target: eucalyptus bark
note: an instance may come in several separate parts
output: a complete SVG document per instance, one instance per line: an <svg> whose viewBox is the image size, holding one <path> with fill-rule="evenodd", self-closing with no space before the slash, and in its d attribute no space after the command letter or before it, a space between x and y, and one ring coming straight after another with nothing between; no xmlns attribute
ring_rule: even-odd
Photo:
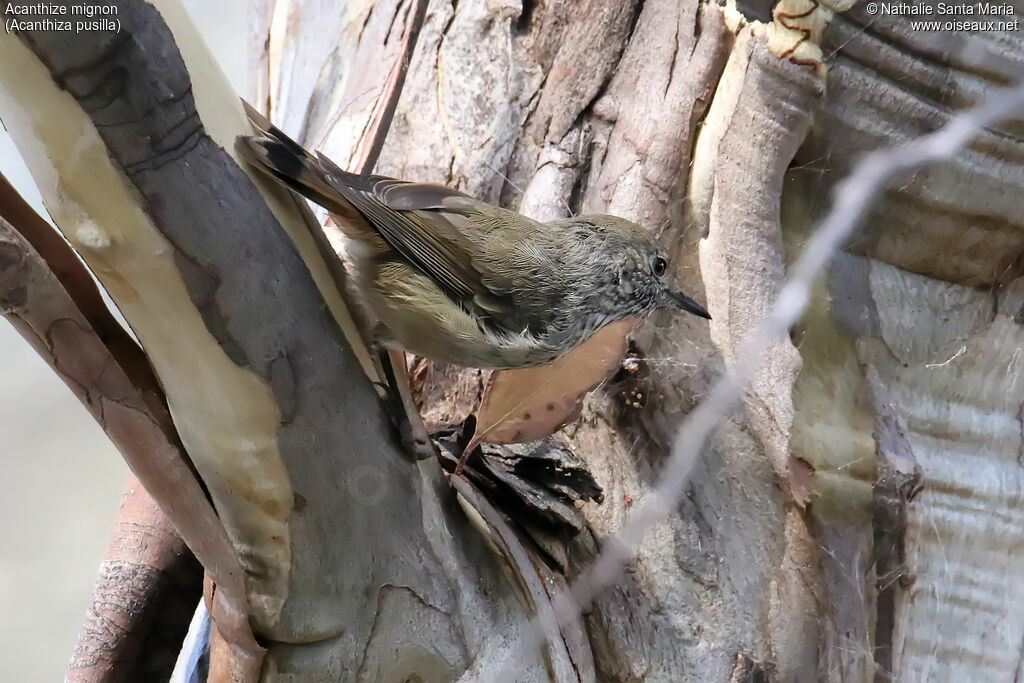
<svg viewBox="0 0 1024 683"><path fill-rule="evenodd" d="M716 227L774 246L774 253L742 281L735 272L719 270L740 320L723 315L717 334L741 336L759 309L744 314L743 297L767 302L783 268L777 204L784 173L807 128L822 88L819 70L776 57L765 44L764 30L741 26L714 4L661 2L597 2L530 5L432 2L391 133L382 153L380 171L398 177L444 182L544 220L577 212L610 212L639 221L672 245L683 289L702 297L696 244L708 227L691 218L683 231L688 168L699 166L706 182L699 199L720 208L690 212ZM786 677L813 676L818 655L813 631L819 616L795 571L815 560L804 516L777 478L788 470L785 436L751 423L777 418L790 389L773 376L763 380L775 392L723 429L696 478L690 501L653 534L618 585L600 596L587 614L587 626L600 680L729 680L740 652L754 653L751 661L782 661L779 673ZM567 550L570 577L590 560L602 537L618 528L632 506L648 492L677 420L723 363L702 322L661 317L636 336L644 370L624 383L608 385L591 399L582 419L560 435L589 465L606 492L603 506L584 506L592 527ZM291 6L287 15L268 14L254 26L254 45L269 33L270 57L254 90L259 101L269 99L270 115L343 164L352 154L351 134L373 102L362 102L363 70L333 71L341 96L310 86L319 63L275 50L274 43L302 45L309 55L331 54L329 64L346 63L345 55L366 55L395 40L381 29L381 17L401 16L402 2L351 6L333 51L301 31L315 16L315 8ZM459 421L472 409L484 384L481 372L419 366L425 415L435 426ZM712 273L724 261L743 263L746 251L725 241L722 254L708 258ZM793 348L780 350L779 370L791 385L796 367ZM698 159L697 124L713 115L707 151ZM729 79L728 94L711 101L720 79ZM752 165L744 147L753 143L758 161ZM768 127L758 118L762 106L772 118ZM766 198L752 207L748 195Z"/></svg>
<svg viewBox="0 0 1024 683"><path fill-rule="evenodd" d="M784 680L859 680L902 675L905 680L942 677L939 662L951 666L949 679L1012 680L1020 665L1020 621L1009 614L1022 581L1006 579L1020 484L1019 376L1016 299L1022 215L1020 121L983 132L968 152L887 192L858 238L838 258L792 343L774 348L743 404L719 430L695 472L685 502L643 546L627 575L589 610L587 625L601 680L724 680L757 672ZM739 10L694 2L438 2L432 4L380 169L398 177L443 182L542 219L605 210L637 220L674 246L678 278L699 300L702 280L714 319L708 335L698 321L658 318L634 336L642 370L596 391L581 419L559 435L588 464L606 493L603 506L586 505L593 543L581 539L569 549L571 576L650 488L681 414L693 406L771 301L786 267L828 202L828 190L859 154L933 129L1021 72L1024 45L1019 34L993 32L967 36L912 33L908 17L869 17L845 3L739 3ZM404 2L352 3L342 18L309 4L263 2L253 25L252 50L263 66L253 87L276 120L344 165L374 95L365 93L375 60L398 35L387 22L405 8ZM424 413L434 426L458 422L474 408L486 375L418 363L416 377ZM923 492L899 478L916 476L893 458L891 422L898 417L903 451L917 456ZM958 638L945 629L989 631L1000 622L1000 638ZM967 571L983 577L986 597L972 593ZM967 486L946 494L953 471ZM320 36L312 26L331 21L333 29ZM964 507L976 495L993 505ZM877 390L868 392L867 373L877 375ZM963 387L951 380L967 371Z"/></svg>
<svg viewBox="0 0 1024 683"><path fill-rule="evenodd" d="M168 3L117 2L121 33L74 34L28 31L0 35L1 115L38 182L51 216L116 301L142 345L165 394L174 425L212 499L245 573L247 619L265 652L246 648L214 609L223 655L210 669L233 679L340 677L372 680L447 679L510 665L522 680L565 679L587 671L587 642L561 643L571 627L539 641L525 626L537 611L537 588L508 581L501 565L507 561L520 576L525 568L493 552L460 510L435 461L413 462L401 452L372 385L346 335L354 331L346 307L308 232L307 212L278 186L247 176L232 157L234 138L250 131L241 103L216 71L180 5ZM485 534L505 523L483 519Z"/></svg>
<svg viewBox="0 0 1024 683"><path fill-rule="evenodd" d="M569 624L553 631L542 587L573 579L652 488L679 421L724 368L777 292L788 262L812 228L833 184L862 152L932 130L1024 68L1024 40L1017 34L984 33L970 39L996 56L946 49L898 17L869 17L857 8L784 0L772 9L677 0L546 2L435 0L430 5L378 172L409 179L442 182L544 220L579 212L609 212L639 221L672 247L677 277L688 292L708 301L714 323L658 316L633 336L639 366L593 393L581 418L557 437L588 463L606 497L582 507L590 527L563 549L563 567L549 567L520 552L512 525L467 489L460 498L488 540L465 520L435 462L405 460L382 416L335 280L309 237L302 207L283 192L241 172L231 155L233 136L246 131L241 111L173 3L119 2L128 37L0 36L0 46L22 69L0 69L5 119L36 172L55 220L121 306L160 377L174 421L246 570L251 623L267 650L264 679L468 680L501 675L517 680L687 681L778 680L1016 680L1023 668L1024 621L1015 613L1024 581L1013 555L1021 540L1024 381L1020 381L1024 128L1018 120L984 131L967 152L886 192L861 234L836 258L794 340L772 347L739 408L722 423L695 470L684 502L643 542L628 571L585 612L585 638ZM340 10L311 1L257 0L250 28L254 82L247 96L285 130L346 166L356 157L404 31L408 0L353 1ZM420 364L415 380L428 421L437 426L460 422L480 397L483 373ZM63 157L77 145L89 153L91 179ZM33 130L24 111L46 105L54 110ZM70 121L82 139L57 135ZM534 648L533 617L545 646Z"/></svg>

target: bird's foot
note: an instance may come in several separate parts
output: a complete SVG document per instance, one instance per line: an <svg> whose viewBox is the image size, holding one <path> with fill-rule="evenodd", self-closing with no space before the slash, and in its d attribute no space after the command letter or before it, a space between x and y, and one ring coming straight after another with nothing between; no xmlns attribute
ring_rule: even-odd
<svg viewBox="0 0 1024 683"><path fill-rule="evenodd" d="M462 454L458 460L455 468L453 474L455 476L460 476L468 459L470 454L470 450L465 450Z"/></svg>
<svg viewBox="0 0 1024 683"><path fill-rule="evenodd" d="M375 344L379 368L387 384L385 407L392 422L399 434L400 440L405 450L418 460L437 455L434 447L411 394L404 354L399 351L392 352Z"/></svg>
<svg viewBox="0 0 1024 683"><path fill-rule="evenodd" d="M480 445L481 441L476 434L465 445L456 465L454 472L454 476L459 476L467 463L474 450ZM472 425L471 430L475 429L475 417Z"/></svg>

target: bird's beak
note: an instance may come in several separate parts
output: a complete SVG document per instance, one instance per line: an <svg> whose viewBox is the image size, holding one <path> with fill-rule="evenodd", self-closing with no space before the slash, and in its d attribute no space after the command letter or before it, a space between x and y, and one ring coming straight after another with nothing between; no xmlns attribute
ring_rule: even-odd
<svg viewBox="0 0 1024 683"><path fill-rule="evenodd" d="M711 316L706 309L691 298L679 292L674 292L667 289L667 294L674 304L682 310L706 319L711 320Z"/></svg>

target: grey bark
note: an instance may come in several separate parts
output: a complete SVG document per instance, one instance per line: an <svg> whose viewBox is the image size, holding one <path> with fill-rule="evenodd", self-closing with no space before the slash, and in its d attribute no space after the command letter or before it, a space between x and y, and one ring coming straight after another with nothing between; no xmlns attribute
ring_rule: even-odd
<svg viewBox="0 0 1024 683"><path fill-rule="evenodd" d="M828 201L828 189L860 153L933 129L956 110L977 101L1021 68L1021 35L984 32L967 41L992 52L961 50L965 43L911 32L908 18L835 14L823 7L783 2L773 12L744 2L741 15L696 3L638 2L627 22L622 3L498 3L433 1L381 170L401 177L444 182L542 218L602 209L637 219L677 247L678 277L700 298L699 268L715 320L710 337L691 321L657 320L634 338L641 357L652 359L640 374L593 396L583 418L560 437L588 462L607 494L603 507L585 507L596 541L617 527L650 484L681 413L694 404L771 298L783 269ZM936 456L953 470L931 473L920 449L936 430L958 448L984 442L961 431L975 420L996 427L983 411L959 423L940 407L959 401L951 380L926 381L958 371L945 364L970 339L980 343L977 357L958 356L972 368L972 403L991 392L1006 399L995 412L1010 425L1018 422L1016 338L1008 317L1015 306L1020 208L1019 121L986 132L969 152L886 193L861 236L835 266L792 346L782 345L743 407L721 429L695 473L686 504L644 546L621 584L598 599L587 620L600 678L608 680L728 680L741 653L781 680L868 680L891 665L911 681L940 675L935 662L956 662L948 675L1013 680L1017 636L965 641L942 630L959 619L936 620L929 610L966 609L965 618L983 630L996 622L985 602L972 597L945 575L980 542L994 554L986 589L1012 605L1019 581L996 582L1006 572L1004 532L967 542L969 524L993 524L1019 506L1015 494L989 494L993 509L978 508L938 532L922 555L922 505L941 504L928 490L969 465L953 456ZM864 362L875 365L923 467L924 494L909 503L903 531L873 528L876 408L864 401ZM433 423L457 422L473 407L485 380L479 373L420 366L424 407ZM904 533L907 562L931 576L928 610L913 600L923 583L892 587L880 605L872 577L876 531L881 539ZM330 156L345 160L360 113L346 112L313 136ZM1019 435L1011 428L986 470L1014 492L1022 474L1006 459L1018 451ZM334 55L374 53L389 41L376 34L343 33ZM354 26L397 11L402 4L384 1L349 10ZM299 98L279 99L268 81L272 117L286 121L307 105ZM810 507L796 491L802 463L811 463ZM291 6L290 20L312 22L313 6ZM639 411L624 405L621 396L641 395L647 404ZM582 540L571 552L578 569L589 553ZM892 630L874 626L893 604ZM964 591L956 605L940 596L946 590ZM945 534L964 539L951 556ZM994 390L983 367L1005 378Z"/></svg>
<svg viewBox="0 0 1024 683"><path fill-rule="evenodd" d="M1023 583L1013 560L1021 535L999 521L1020 514L1020 433L996 426L1019 422L1019 326L1015 320L1021 248L1022 127L1020 117L984 130L967 149L953 159L918 172L881 197L844 255L836 260L805 327L796 332L805 366L797 385L793 446L818 469L820 503L816 507L828 587L824 597L835 613L827 623L820 665L833 680L1018 680L1024 624L1012 608ZM932 33L912 30L906 17L868 17L860 6L836 17L823 36L823 51L830 56L826 97L782 194L790 245L801 241L835 179L848 170L864 150L893 144L938 127L955 111L978 103L1002 84L1019 77L1024 60L1022 32ZM905 443L920 468L922 490L916 498L887 494L907 473L906 456L896 462L886 403L905 424ZM903 519L895 540L879 542L892 514ZM894 571L899 578L874 588L864 581ZM881 514L880 496L891 500L888 514ZM1010 3L1019 18L1021 3Z"/></svg>
<svg viewBox="0 0 1024 683"><path fill-rule="evenodd" d="M187 400L188 392L164 366L175 352L154 335L153 322L166 314L145 307L125 309L166 391L174 420L206 483L245 569L251 623L266 652L263 677L297 680L334 679L343 672L354 680L456 679L467 669L511 668L520 681L575 675L572 662L524 628L534 613L504 576L501 561L460 513L435 461L413 462L401 453L376 396L297 250L263 196L209 131L224 123L202 118L213 107L178 55L177 41L188 40L180 24L173 35L163 14L146 3L118 3L122 34L73 35L28 31L2 40L21 40L44 65L49 79L72 97L97 132L131 200L167 242L189 298L220 352L270 389L280 423L273 425L274 449L287 473L288 510L275 509L282 482L247 477L245 442L221 444L226 436L197 431L193 422L206 410L243 410L258 397L226 394L209 405ZM131 245L132 234L108 238L104 230L129 227L98 224L85 233L56 212L57 221L89 259L104 256L116 264L121 244ZM267 517L284 519L285 538L268 536ZM61 177L64 194L75 194L76 176ZM229 662L220 669L235 678L249 675ZM226 90L218 100L240 111L240 103ZM26 60L24 49L6 41L3 49ZM122 188L112 186L108 203L120 202ZM116 273L101 268L100 277L109 286ZM53 91L53 86L37 80L30 88ZM28 150L32 131L21 131ZM196 358L207 352L197 344Z"/></svg>
<svg viewBox="0 0 1024 683"><path fill-rule="evenodd" d="M989 129L958 159L921 172L885 195L862 233L834 263L792 344L782 344L703 454L683 504L643 543L625 575L588 609L585 623L598 681L829 680L1015 680L1021 669L1024 623L1014 611L1024 583L1018 563L1024 382L1020 381L1022 128L1019 120ZM603 506L583 506L591 528L567 548L568 579L572 579L649 490L680 418L696 402L776 291L784 268L820 214L832 184L861 152L926 132L990 92L1024 64L1024 40L1019 34L985 33L972 38L999 58L948 49L910 30L907 18L875 18L782 0L770 18L764 8L660 0L525 3L432 1L380 171L403 178L444 182L545 219L578 211L607 211L638 220L675 247L676 277L699 299L703 280L714 321L709 334L697 321L657 318L633 338L643 371L594 393L580 419L559 438L587 462L606 493ZM270 386L283 417L276 443L296 502L287 519L286 566L260 526L235 510L229 487L214 488L214 499L249 570L251 596L280 598L253 602L255 623L269 646L265 677L347 673L353 679L472 679L513 669L508 653L525 651L524 609L476 533L450 505L450 494L433 463L407 463L392 442L371 391L305 267L265 201L201 126L192 126L184 64L168 72L163 55L146 82L90 114L114 156L156 226L173 244L192 299L223 351ZM399 41L408 1L350 4L343 13L316 2L256 3L251 54L258 67L251 95L283 128L344 164L354 156ZM87 108L118 62L92 59L106 46L39 35L32 47ZM480 373L420 366L422 397L434 423L457 422L471 409L484 383ZM532 653L517 680L556 675L555 650L584 663L565 631L561 647ZM174 46L152 12L137 24L148 42ZM357 500L368 481L386 482L371 502ZM237 268L239 244L250 245L251 270ZM916 494L910 453L919 467L924 492ZM215 176L227 192L214 195L203 182ZM214 483L219 475L209 461L196 467Z"/></svg>
<svg viewBox="0 0 1024 683"><path fill-rule="evenodd" d="M778 190L820 90L814 71L769 57L761 39L747 33L740 51L721 11L709 5L653 2L631 5L594 2L574 12L568 4L533 5L522 15L518 6L433 2L395 123L381 160L381 172L402 177L451 183L486 199L499 200L542 219L575 211L608 211L638 220L676 244L677 272L690 292L700 292L695 247L702 230L690 224L683 232L683 194L697 130L733 49L735 81L741 84L749 67L749 92L722 104L721 135L733 149L706 154L707 200L739 202L716 220L725 230L738 215L749 215L746 226L768 218L764 238L779 244ZM778 610L780 599L807 605L802 582L791 578L794 566L814 561L804 523L776 482L778 473L761 445L738 426L725 428L713 455L695 481L693 499L647 543L619 586L598 598L586 620L601 680L727 680L732 673L738 652L752 651L758 660L784 659L784 677L815 670L814 610ZM621 388L613 385L593 399L582 421L566 429L562 437L587 461L608 493L602 507L586 507L594 533L571 548L571 575L587 562L603 535L615 529L648 488L678 417L721 363L702 327L692 321L660 320L637 336L641 351L658 361L646 366L642 383L629 389L646 397L647 409L630 414L615 397ZM432 368L424 371L424 406L434 424L458 420L472 408L484 381L479 373ZM336 160L351 156L350 127L358 127L359 114L340 113L325 131L303 131ZM271 116L282 122L299 118L291 89L287 101L275 98L273 77L255 92L270 92ZM350 54L365 54L389 40L365 32L356 38L343 33L337 45ZM380 3L352 10L351 25L372 26L376 16L400 11L400 3ZM757 115L765 101L773 112L797 111L763 134ZM782 268L779 252L771 276L754 276L765 302ZM785 441L766 432L761 439L774 442L779 471L786 474ZM744 193L748 186L765 187L763 209L746 205ZM340 101L354 101L353 73L339 75ZM760 137L761 164L750 164L743 143ZM292 8L287 21L302 24L316 8ZM714 193L727 165L742 176ZM737 337L759 309L748 304L746 322L730 325ZM281 70L310 68L307 62L284 60ZM749 285L736 285L739 313ZM324 104L314 91L309 111L320 111ZM792 350L782 366L793 381ZM730 126L730 120L747 112L749 120Z"/></svg>

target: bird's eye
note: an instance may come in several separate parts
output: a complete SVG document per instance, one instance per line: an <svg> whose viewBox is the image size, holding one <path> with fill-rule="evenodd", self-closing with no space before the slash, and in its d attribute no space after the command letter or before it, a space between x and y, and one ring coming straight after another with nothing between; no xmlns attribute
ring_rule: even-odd
<svg viewBox="0 0 1024 683"><path fill-rule="evenodd" d="M666 273L668 265L666 260L661 257L656 257L653 262L652 266L653 272L657 277L661 277Z"/></svg>

